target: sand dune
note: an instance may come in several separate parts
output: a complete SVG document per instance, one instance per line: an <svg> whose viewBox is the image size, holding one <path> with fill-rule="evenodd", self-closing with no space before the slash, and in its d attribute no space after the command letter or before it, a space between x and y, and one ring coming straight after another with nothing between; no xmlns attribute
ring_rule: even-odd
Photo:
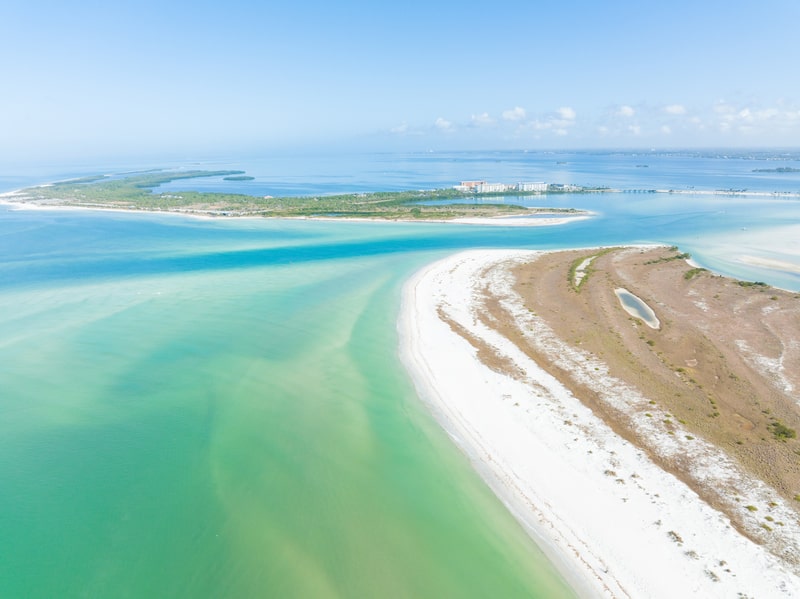
<svg viewBox="0 0 800 599"><path fill-rule="evenodd" d="M798 567L800 529L797 511L787 498L713 440L705 439L648 396L649 387L639 388L621 376L601 357L559 336L547 322L550 317L527 304L519 285L535 296L539 280L518 270L553 255L527 251L469 251L423 268L406 286L400 320L401 355L423 399L490 486L542 546L581 595L624 597L763 597L791 597L800 594ZM611 289L612 304L602 307L623 314L620 327L639 328L620 307ZM742 513L731 519L733 508L708 490L723 490ZM561 300L564 321L581 316ZM568 269L557 274L568 289ZM581 263L592 253L574 253ZM647 302L661 313L660 304L651 298ZM768 513L772 527L760 527Z"/></svg>

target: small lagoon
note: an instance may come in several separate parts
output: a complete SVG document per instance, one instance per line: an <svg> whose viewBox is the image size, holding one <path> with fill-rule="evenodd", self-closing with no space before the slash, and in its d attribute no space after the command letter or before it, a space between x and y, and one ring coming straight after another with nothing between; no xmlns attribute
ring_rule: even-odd
<svg viewBox="0 0 800 599"><path fill-rule="evenodd" d="M616 288L615 292L623 308L630 315L643 321L648 326L653 329L660 329L660 322L651 307L638 297L627 290L622 288Z"/></svg>

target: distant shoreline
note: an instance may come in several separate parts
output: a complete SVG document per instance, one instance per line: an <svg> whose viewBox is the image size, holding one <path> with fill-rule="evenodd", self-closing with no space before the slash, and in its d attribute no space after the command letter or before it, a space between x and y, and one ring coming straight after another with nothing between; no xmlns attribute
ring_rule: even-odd
<svg viewBox="0 0 800 599"><path fill-rule="evenodd" d="M46 211L87 211L138 214L170 215L205 220L275 220L355 223L452 224L482 226L529 227L560 226L592 218L594 214L588 211L581 211L569 217L560 212L541 209L532 214L504 215L481 217L458 217L447 219L425 219L421 220L409 218L349 217L305 216L261 216L249 214L234 215L230 214L222 215L211 212L192 211L124 208L82 205L78 206L57 204L43 205L30 202L10 201L2 197L6 194L0 194L0 206L7 206L13 210Z"/></svg>
<svg viewBox="0 0 800 599"><path fill-rule="evenodd" d="M591 217L590 211L561 207L529 207L502 200L509 196L539 197L545 199L554 196L613 193L636 194L662 194L789 199L800 198L800 192L771 192L740 189L710 190L668 189L618 189L607 187L586 187L569 184L543 183L519 183L516 190L506 183L465 182L451 188L309 196L272 197L222 192L176 191L154 192L163 184L181 180L216 177L231 181L252 180L244 171L223 170L151 171L122 175L96 175L45 184L0 194L0 202L11 205L45 208L77 207L100 210L115 210L129 212L174 213L203 218L286 218L316 220L367 222L387 221L451 223L502 226L547 226L562 225Z"/></svg>
<svg viewBox="0 0 800 599"><path fill-rule="evenodd" d="M154 193L153 190L166 183L178 180L213 177L244 177L241 171L140 172L126 177L91 176L46 184L0 194L0 201L6 204L42 208L69 207L136 212L141 211L159 213L167 212L206 217L296 218L322 220L333 220L421 222L454 222L464 224L530 226L562 225L575 218L591 216L588 211L561 207L527 207L512 203L498 202L475 203L474 198L452 189L419 190L291 197L255 196L234 193L183 191ZM535 192L522 191L521 195L539 195ZM521 217L505 221L500 217ZM497 194L479 194L488 198Z"/></svg>

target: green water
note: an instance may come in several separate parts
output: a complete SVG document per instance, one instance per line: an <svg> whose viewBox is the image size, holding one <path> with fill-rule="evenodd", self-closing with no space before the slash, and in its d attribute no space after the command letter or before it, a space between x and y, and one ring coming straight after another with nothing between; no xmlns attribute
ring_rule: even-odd
<svg viewBox="0 0 800 599"><path fill-rule="evenodd" d="M162 236L149 220L125 224L98 216L91 227L124 227L123 232L87 241L85 230L72 239L64 226L89 227L72 215L45 227L48 235L63 234L70 249L19 249L29 280L0 292L0 597L560 597L572 595L542 554L486 487L420 403L398 361L395 325L402 282L418 267L442 253L331 251L329 241L376 244L398 233L385 229L317 228L312 241L294 238L277 225L193 225ZM252 252L298 243L316 255L302 261L253 259ZM219 268L222 248L242 252ZM162 263L177 256L186 261L179 269ZM5 256L9 269L15 268L15 257Z"/></svg>
<svg viewBox="0 0 800 599"><path fill-rule="evenodd" d="M0 598L103 597L521 597L560 598L572 593L419 402L398 360L395 326L401 285L419 266L463 248L489 247L557 248L659 242L678 245L702 265L722 273L800 291L797 198L608 193L528 198L532 205L585 208L596 216L564 227L521 228L272 221L197 221L180 217L82 212L13 212L0 206ZM798 191L797 175L753 173L756 168L783 166L797 155L648 153L644 170L640 153L494 153L334 156L330 162L288 157L205 166L248 170L258 178L233 190L278 195L444 187L479 176L495 181L537 180L638 189ZM0 178L0 190L96 172L83 170L69 174ZM787 268L764 269L742 261L742 256L776 260ZM233 182L196 180L229 192Z"/></svg>

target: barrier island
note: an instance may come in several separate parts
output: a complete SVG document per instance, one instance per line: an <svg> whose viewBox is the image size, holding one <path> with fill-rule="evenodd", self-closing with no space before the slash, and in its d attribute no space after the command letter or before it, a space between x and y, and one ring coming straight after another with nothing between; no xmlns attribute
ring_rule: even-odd
<svg viewBox="0 0 800 599"><path fill-rule="evenodd" d="M158 192L157 187L173 181L205 177L222 177L228 180L246 180L243 171L209 171L193 170L176 172L148 172L119 176L94 176L75 179L29 188L3 195L3 201L47 207L66 206L102 209L162 211L214 216L302 217L307 218L361 218L391 220L444 220L486 218L507 216L556 215L563 217L585 215L585 211L569 208L533 208L502 202L474 202L476 196L499 196L503 194L466 194L455 189L443 189L287 197L257 196L233 193L186 191ZM540 192L515 192L515 195L540 195Z"/></svg>
<svg viewBox="0 0 800 599"><path fill-rule="evenodd" d="M482 249L460 253L425 267L406 284L399 323L400 353L421 397L488 484L549 555L581 597L798 597L800 592L800 472L798 468L800 416L796 391L800 385L800 294L716 275L691 263L675 248L653 246L552 251ZM635 295L658 319L651 324L625 310L615 291L622 288Z"/></svg>

